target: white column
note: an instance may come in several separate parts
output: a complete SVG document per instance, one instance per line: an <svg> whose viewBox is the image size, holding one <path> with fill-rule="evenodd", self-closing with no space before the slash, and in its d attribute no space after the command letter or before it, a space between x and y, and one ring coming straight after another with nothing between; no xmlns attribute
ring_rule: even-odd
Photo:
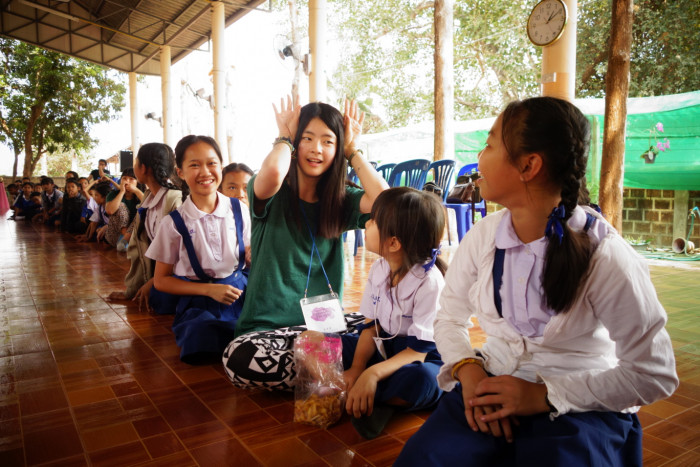
<svg viewBox="0 0 700 467"><path fill-rule="evenodd" d="M577 0L563 0L568 10L568 19L562 36L553 45L543 47L542 62L542 95L556 97L571 101L575 98L576 52Z"/></svg>
<svg viewBox="0 0 700 467"><path fill-rule="evenodd" d="M325 51L326 47L326 0L309 0L309 41L311 61L311 65L309 77L309 98L310 102L321 101L326 101Z"/></svg>
<svg viewBox="0 0 700 467"><path fill-rule="evenodd" d="M129 80L129 93L130 113L131 135L131 145L134 157L137 155L139 147L138 122L138 117L139 113L138 108L137 81L137 74L134 72L128 72Z"/></svg>
<svg viewBox="0 0 700 467"><path fill-rule="evenodd" d="M226 89L225 77L226 69L225 44L224 32L225 30L225 11L223 2L212 2L212 50L213 66L212 70L213 80L214 118L215 138L221 150L224 165L229 164L228 148L225 117Z"/></svg>
<svg viewBox="0 0 700 467"><path fill-rule="evenodd" d="M162 93L162 115L163 137L163 142L174 148L177 141L173 129L173 116L171 102L172 95L170 74L171 64L171 53L170 46L162 46L160 56L161 85Z"/></svg>

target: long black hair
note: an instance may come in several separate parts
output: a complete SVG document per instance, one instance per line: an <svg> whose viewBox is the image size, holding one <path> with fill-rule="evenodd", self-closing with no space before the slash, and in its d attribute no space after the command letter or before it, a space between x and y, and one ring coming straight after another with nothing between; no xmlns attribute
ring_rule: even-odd
<svg viewBox="0 0 700 467"><path fill-rule="evenodd" d="M592 251L590 239L585 232L575 232L566 223L581 200L586 201L585 175L590 141L590 124L580 110L567 101L551 97L536 97L510 103L502 114L502 136L504 145L511 162L515 165L519 157L524 154L537 153L542 156L544 168L551 182L558 184L561 190L560 206L564 206L566 213L563 223L564 235L560 245L558 239L551 238L547 247L542 282L548 308L560 313L572 305L588 272Z"/></svg>
<svg viewBox="0 0 700 467"><path fill-rule="evenodd" d="M213 148L218 157L220 162L223 163L223 157L219 146L215 139L209 136L199 135L188 135L179 140L175 148L175 161L178 168L182 169L182 165L184 161L185 151L191 146L196 143L201 142L208 144ZM184 180L181 180L182 198L183 202L185 201L190 192L189 188Z"/></svg>
<svg viewBox="0 0 700 467"><path fill-rule="evenodd" d="M347 172L347 164L344 155L344 126L343 115L334 107L326 103L315 102L303 106L301 110L297 132L294 139L294 146L296 154L303 133L312 119L319 118L336 135L336 152L331 166L321 177L316 188L316 193L320 203L318 235L327 238L336 238L343 232L345 219L348 209L345 191ZM299 192L297 174L297 160L293 157L290 164L287 179L292 193L290 209L290 213L300 227L302 226L298 200Z"/></svg>
<svg viewBox="0 0 700 467"><path fill-rule="evenodd" d="M388 279L390 288L396 278L401 279L415 264L423 264L432 258L434 249L439 249L444 232L445 223L444 210L439 198L432 193L421 191L408 187L395 187L381 192L372 206L371 217L375 222L379 233L380 245L385 245L387 240L395 236L401 244L403 259L401 267L390 275ZM444 275L447 268L446 263L437 255L435 265L440 271Z"/></svg>

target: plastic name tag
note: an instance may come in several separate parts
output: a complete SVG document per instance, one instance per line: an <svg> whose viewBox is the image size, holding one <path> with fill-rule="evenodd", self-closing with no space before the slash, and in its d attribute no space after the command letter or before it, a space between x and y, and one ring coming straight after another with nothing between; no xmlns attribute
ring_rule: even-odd
<svg viewBox="0 0 700 467"><path fill-rule="evenodd" d="M302 298L300 302L307 329L327 333L333 333L342 332L347 330L346 324L342 307L336 294L326 294L318 296Z"/></svg>

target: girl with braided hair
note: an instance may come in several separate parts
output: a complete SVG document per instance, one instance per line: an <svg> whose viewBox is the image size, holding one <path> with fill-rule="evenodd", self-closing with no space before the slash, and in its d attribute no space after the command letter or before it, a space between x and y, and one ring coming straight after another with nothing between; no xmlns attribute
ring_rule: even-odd
<svg viewBox="0 0 700 467"><path fill-rule="evenodd" d="M671 395L678 384L671 341L665 329L666 313L659 302L644 261L595 210L577 204L580 195L585 194L584 177L590 138L589 122L577 108L564 100L548 97L539 97L509 104L495 122L479 158L481 196L506 208L481 220L466 234L447 272L434 327L437 347L445 362L438 375L438 385L447 392L434 413L405 446L395 465L642 465L641 428L636 413L640 406ZM488 338L481 349L473 349L468 338L474 315Z"/></svg>
<svg viewBox="0 0 700 467"><path fill-rule="evenodd" d="M147 143L140 148L134 163L134 173L139 183L145 184L148 188L128 231L132 235L127 248L127 256L131 261L130 269L125 278L126 291L111 292L109 298L115 300L123 300L130 299L139 303L139 310L150 311L149 296L152 287L155 263L144 254L155 237L160 221L171 212L182 204L182 191L171 182L175 173L175 156L173 151L168 145L160 143Z"/></svg>

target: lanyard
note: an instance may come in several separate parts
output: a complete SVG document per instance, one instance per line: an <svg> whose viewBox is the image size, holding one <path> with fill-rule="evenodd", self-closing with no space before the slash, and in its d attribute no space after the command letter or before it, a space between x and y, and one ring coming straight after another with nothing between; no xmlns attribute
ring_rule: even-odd
<svg viewBox="0 0 700 467"><path fill-rule="evenodd" d="M304 294L304 298L307 298L308 289L310 281L311 269L312 268L314 251L316 252L319 260L319 262L330 291L330 294L335 297L336 295L333 290L328 277L324 268L320 254L315 242L315 238L313 234L302 204L300 199L299 205L312 241L312 246L311 250L309 267L307 277L307 281Z"/></svg>

